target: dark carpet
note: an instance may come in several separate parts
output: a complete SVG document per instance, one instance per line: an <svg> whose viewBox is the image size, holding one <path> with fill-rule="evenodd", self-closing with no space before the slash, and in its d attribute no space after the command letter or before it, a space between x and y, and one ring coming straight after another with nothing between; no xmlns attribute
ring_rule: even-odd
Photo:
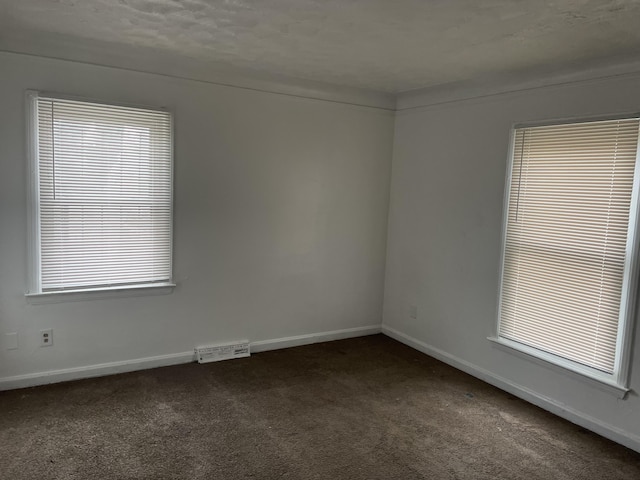
<svg viewBox="0 0 640 480"><path fill-rule="evenodd" d="M256 354L250 358L202 365L192 364L0 393L0 478L4 480L41 479L418 479L640 479L640 455L561 419L381 335Z"/></svg>

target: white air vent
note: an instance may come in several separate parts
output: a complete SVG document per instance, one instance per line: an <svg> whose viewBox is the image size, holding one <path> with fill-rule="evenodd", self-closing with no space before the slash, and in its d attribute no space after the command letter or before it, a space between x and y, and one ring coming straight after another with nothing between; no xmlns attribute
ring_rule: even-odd
<svg viewBox="0 0 640 480"><path fill-rule="evenodd" d="M198 363L205 363L230 359L237 358L241 358L250 356L250 345L248 341L241 342L230 344L195 347L195 351Z"/></svg>

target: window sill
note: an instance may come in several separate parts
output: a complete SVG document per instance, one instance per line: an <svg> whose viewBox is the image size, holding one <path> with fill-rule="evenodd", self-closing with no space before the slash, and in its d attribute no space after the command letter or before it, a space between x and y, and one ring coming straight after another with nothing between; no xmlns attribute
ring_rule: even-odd
<svg viewBox="0 0 640 480"><path fill-rule="evenodd" d="M536 349L507 339L496 337L488 337L495 347L501 350L568 376L572 378L583 382L591 386L616 396L621 399L625 398L630 389L618 383L608 375L548 353Z"/></svg>
<svg viewBox="0 0 640 480"><path fill-rule="evenodd" d="M57 303L115 298L163 295L171 294L176 286L174 283L159 283L153 284L130 285L107 288L99 288L76 290L68 290L25 294L28 303L36 305L40 304Z"/></svg>

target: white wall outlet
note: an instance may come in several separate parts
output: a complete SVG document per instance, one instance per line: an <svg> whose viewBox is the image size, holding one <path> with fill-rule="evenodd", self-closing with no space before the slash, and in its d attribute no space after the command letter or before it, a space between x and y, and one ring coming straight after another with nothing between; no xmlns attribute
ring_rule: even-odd
<svg viewBox="0 0 640 480"><path fill-rule="evenodd" d="M52 329L45 329L40 331L40 346L42 347L49 346L53 345L53 336Z"/></svg>
<svg viewBox="0 0 640 480"><path fill-rule="evenodd" d="M16 332L12 332L10 333L6 333L4 336L4 340L3 344L5 349L10 350L17 349L18 347L18 333Z"/></svg>
<svg viewBox="0 0 640 480"><path fill-rule="evenodd" d="M409 317L412 319L417 319L418 313L418 309L416 305L410 305L409 308Z"/></svg>

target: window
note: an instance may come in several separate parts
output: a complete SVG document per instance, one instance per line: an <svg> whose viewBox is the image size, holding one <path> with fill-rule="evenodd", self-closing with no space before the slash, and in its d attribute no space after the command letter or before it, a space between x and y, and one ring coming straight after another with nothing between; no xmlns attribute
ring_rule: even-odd
<svg viewBox="0 0 640 480"><path fill-rule="evenodd" d="M636 277L636 240L638 181L637 167L639 118L621 119L515 128L506 202L501 291L499 310L498 341L578 372L616 386L625 386Z"/></svg>
<svg viewBox="0 0 640 480"><path fill-rule="evenodd" d="M111 289L169 284L171 280L172 235L172 116L164 111L111 105L56 98L29 91L31 163L31 245L32 275L30 293L38 294L54 292Z"/></svg>

